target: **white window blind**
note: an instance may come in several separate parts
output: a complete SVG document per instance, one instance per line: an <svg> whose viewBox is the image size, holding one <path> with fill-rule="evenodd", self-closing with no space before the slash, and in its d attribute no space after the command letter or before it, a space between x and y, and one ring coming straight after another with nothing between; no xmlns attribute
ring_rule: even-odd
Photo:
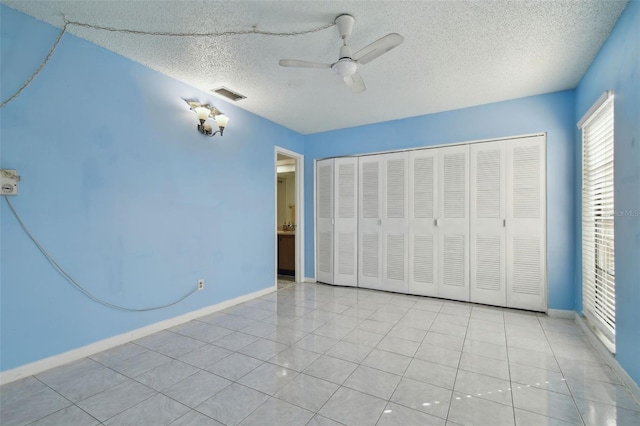
<svg viewBox="0 0 640 426"><path fill-rule="evenodd" d="M583 312L591 324L609 341L607 346L611 349L615 347L615 269L614 246L614 111L613 96L607 91L580 122L582 131L582 272Z"/></svg>

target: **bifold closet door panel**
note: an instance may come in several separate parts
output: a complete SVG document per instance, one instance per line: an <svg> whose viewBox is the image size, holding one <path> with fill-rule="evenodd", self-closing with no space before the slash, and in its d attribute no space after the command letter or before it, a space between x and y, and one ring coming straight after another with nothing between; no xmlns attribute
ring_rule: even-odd
<svg viewBox="0 0 640 426"><path fill-rule="evenodd" d="M318 161L316 167L316 237L317 281L330 284L334 284L334 227L333 223L334 205L334 159L323 160Z"/></svg>
<svg viewBox="0 0 640 426"><path fill-rule="evenodd" d="M321 282L362 287L540 311L547 309L546 266L546 136L536 136L497 141L426 149L404 152L322 160L316 164L317 279Z"/></svg>
<svg viewBox="0 0 640 426"><path fill-rule="evenodd" d="M435 224L438 195L438 149L423 149L409 152L409 230L408 261L409 293L428 296L438 296L438 241Z"/></svg>
<svg viewBox="0 0 640 426"><path fill-rule="evenodd" d="M333 262L334 268L334 284L348 286L358 286L357 266L358 220L357 210L358 202L357 196L358 186L358 160L355 156L345 158L335 158L334 163L335 194L334 203L334 258Z"/></svg>
<svg viewBox="0 0 640 426"><path fill-rule="evenodd" d="M408 152L381 154L384 173L383 186L382 232L383 242L383 271L382 290L404 293L409 292L408 279L408 180Z"/></svg>
<svg viewBox="0 0 640 426"><path fill-rule="evenodd" d="M506 208L505 201L506 191L505 184L506 166L504 141L470 144L470 298L471 302L502 306L506 306L506 291L505 282L506 268L505 261L506 239L505 230Z"/></svg>
<svg viewBox="0 0 640 426"><path fill-rule="evenodd" d="M458 146L438 148L439 160L439 192L438 215L436 219L438 238L438 297L464 301L469 301L469 154L469 145L460 145Z"/></svg>
<svg viewBox="0 0 640 426"><path fill-rule="evenodd" d="M541 311L547 310L546 267L546 166L545 135L509 141L506 145L507 171L507 210L506 225L507 277L507 307Z"/></svg>
<svg viewBox="0 0 640 426"><path fill-rule="evenodd" d="M382 212L382 184L383 166L380 154L371 156L363 156L358 158L358 168L359 172L358 181L358 195L359 201L358 218L358 287L381 289L382 285Z"/></svg>

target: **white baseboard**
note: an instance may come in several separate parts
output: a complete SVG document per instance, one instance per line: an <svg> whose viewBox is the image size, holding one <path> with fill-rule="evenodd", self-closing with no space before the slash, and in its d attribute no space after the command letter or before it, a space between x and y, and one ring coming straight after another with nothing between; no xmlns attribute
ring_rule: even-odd
<svg viewBox="0 0 640 426"><path fill-rule="evenodd" d="M578 325L590 342L599 353L608 365L613 369L636 399L640 404L640 388L637 383L633 380L615 358L615 357L600 340L587 324L584 319L579 313L575 312L574 315L574 322Z"/></svg>
<svg viewBox="0 0 640 426"><path fill-rule="evenodd" d="M169 328L185 323L192 320L262 296L277 290L273 286L197 310L165 320L134 330L89 344L85 346L43 359L8 370L0 372L0 384L5 384L63 365L112 348Z"/></svg>
<svg viewBox="0 0 640 426"><path fill-rule="evenodd" d="M574 319L575 313L575 311L571 310L570 310L548 309L547 315L550 317L569 319Z"/></svg>
<svg viewBox="0 0 640 426"><path fill-rule="evenodd" d="M311 277L305 277L303 282L311 283L315 283L317 282L315 278Z"/></svg>

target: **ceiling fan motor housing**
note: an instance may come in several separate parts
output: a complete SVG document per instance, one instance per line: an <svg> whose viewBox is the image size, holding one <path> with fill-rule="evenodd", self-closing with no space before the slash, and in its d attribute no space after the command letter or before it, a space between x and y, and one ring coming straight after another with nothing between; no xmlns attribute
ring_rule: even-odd
<svg viewBox="0 0 640 426"><path fill-rule="evenodd" d="M357 63L352 59L351 54L351 50L346 44L341 47L338 61L331 66L332 70L338 75L343 78L352 76L357 70ZM344 16L349 16L347 15L341 15Z"/></svg>

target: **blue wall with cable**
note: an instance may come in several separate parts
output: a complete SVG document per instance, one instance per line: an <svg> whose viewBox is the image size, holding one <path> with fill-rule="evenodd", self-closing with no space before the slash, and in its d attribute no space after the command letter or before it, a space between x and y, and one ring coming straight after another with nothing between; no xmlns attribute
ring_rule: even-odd
<svg viewBox="0 0 640 426"><path fill-rule="evenodd" d="M396 121L303 136L247 112L67 33L51 60L21 96L0 110L0 166L21 173L20 194L11 200L30 230L64 268L92 293L111 302L130 307L147 307L172 302L193 289L198 278L206 279L205 289L170 308L142 313L115 311L90 301L60 276L23 232L2 199L0 203L0 372L213 304L272 286L275 273L274 144L305 155L305 245L306 275L313 278L313 159L547 131L549 307L580 310L580 144L575 122L605 89L616 90L616 210L632 213L616 218L617 330L617 358L634 380L640 384L640 341L638 335L640 292L640 221L633 212L640 209L640 120L639 48L640 2L630 2L612 33L576 90L561 92ZM0 4L1 100L10 96L41 63L60 30ZM206 138L195 132L195 118L180 97L214 101L231 119L224 137Z"/></svg>
<svg viewBox="0 0 640 426"><path fill-rule="evenodd" d="M19 97L0 110L1 130L1 168L16 169L22 177L19 195L10 200L34 235L68 273L94 295L113 303L129 307L151 307L175 301L193 289L199 278L205 278L205 289L166 309L141 313L116 311L89 300L56 272L18 225L4 201L0 199L1 230L0 311L0 371L9 369L242 295L275 286L275 187L274 144L296 152L303 152L303 136L67 33L44 69ZM1 26L1 100L7 99L41 63L60 30L0 4ZM223 137L206 138L196 131L196 117L181 98L195 98L212 102L231 118Z"/></svg>

